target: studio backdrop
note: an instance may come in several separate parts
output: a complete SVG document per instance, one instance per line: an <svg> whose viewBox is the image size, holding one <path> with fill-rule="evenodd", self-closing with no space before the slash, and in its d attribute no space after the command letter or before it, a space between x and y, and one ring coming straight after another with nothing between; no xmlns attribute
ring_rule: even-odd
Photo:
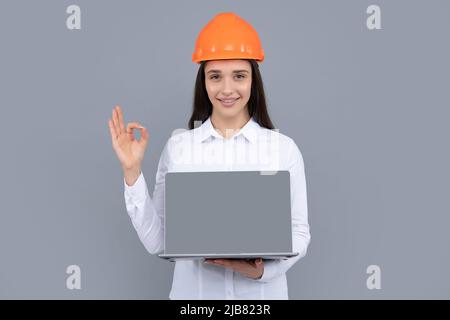
<svg viewBox="0 0 450 320"><path fill-rule="evenodd" d="M0 4L0 77L1 145L0 168L0 299L168 299L174 264L149 254L140 241L127 214L124 199L123 172L112 148L108 124L112 108L120 103L127 122L138 121L148 129L150 137L142 168L149 190L153 191L158 161L165 143L175 129L186 128L192 109L193 90L198 66L190 60L197 32L218 12L235 12L253 25L261 37L266 57L260 68L264 82L270 115L277 129L295 140L304 158L308 195L308 209L311 239L307 254L287 272L290 299L381 299L450 298L450 264L449 147L450 2L446 1L368 1L364 0L326 1L155 1L42 1L2 0Z"/></svg>

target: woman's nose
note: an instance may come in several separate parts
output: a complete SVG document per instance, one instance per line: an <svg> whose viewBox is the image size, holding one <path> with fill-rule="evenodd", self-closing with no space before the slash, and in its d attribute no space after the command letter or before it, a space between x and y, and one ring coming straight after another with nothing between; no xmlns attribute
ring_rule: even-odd
<svg viewBox="0 0 450 320"><path fill-rule="evenodd" d="M222 92L224 95L228 95L232 94L233 90L232 86L233 87L231 79L225 78L223 82Z"/></svg>

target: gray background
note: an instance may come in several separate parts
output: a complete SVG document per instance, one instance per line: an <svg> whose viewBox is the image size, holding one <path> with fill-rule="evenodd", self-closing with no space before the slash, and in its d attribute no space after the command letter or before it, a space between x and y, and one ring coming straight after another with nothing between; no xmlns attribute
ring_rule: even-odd
<svg viewBox="0 0 450 320"><path fill-rule="evenodd" d="M301 149L305 161L312 240L306 257L288 271L290 299L343 299L450 298L449 178L448 122L450 2L446 1L191 1L2 1L0 5L1 170L0 261L0 298L119 299L167 299L171 285L173 264L148 254L138 238L126 213L123 195L123 176L112 146L107 122L115 103L122 105L126 121L140 121L149 129L151 137L142 169L152 193L157 163L164 144L174 129L187 127L197 66L190 61L197 33L217 12L234 11L250 22L259 32L267 57L261 67L272 119L281 132L293 138ZM81 6L82 30L66 29L66 7L74 3ZM72 264L81 266L82 290L67 290L65 269ZM382 30L366 29L366 8L372 4L381 5ZM366 268L371 264L380 265L381 273L381 290L368 290Z"/></svg>

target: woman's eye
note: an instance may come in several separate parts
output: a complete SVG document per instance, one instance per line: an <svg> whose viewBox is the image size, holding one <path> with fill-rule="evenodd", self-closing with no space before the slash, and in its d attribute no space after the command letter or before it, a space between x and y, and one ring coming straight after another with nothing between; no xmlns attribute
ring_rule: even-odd
<svg viewBox="0 0 450 320"><path fill-rule="evenodd" d="M211 80L215 80L220 78L220 76L218 75L213 75L208 78ZM238 74L234 76L238 79L242 79L246 77L247 76L240 74Z"/></svg>

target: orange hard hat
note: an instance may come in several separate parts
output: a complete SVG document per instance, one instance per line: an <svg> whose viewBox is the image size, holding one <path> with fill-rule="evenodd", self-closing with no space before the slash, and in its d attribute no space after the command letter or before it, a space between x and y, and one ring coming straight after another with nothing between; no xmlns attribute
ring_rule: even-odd
<svg viewBox="0 0 450 320"><path fill-rule="evenodd" d="M220 13L215 16L200 32L196 40L194 53L192 55L192 61L198 63L209 60L226 59L254 59L261 62L264 60L264 52L258 35L255 29L246 21L234 13Z"/></svg>

